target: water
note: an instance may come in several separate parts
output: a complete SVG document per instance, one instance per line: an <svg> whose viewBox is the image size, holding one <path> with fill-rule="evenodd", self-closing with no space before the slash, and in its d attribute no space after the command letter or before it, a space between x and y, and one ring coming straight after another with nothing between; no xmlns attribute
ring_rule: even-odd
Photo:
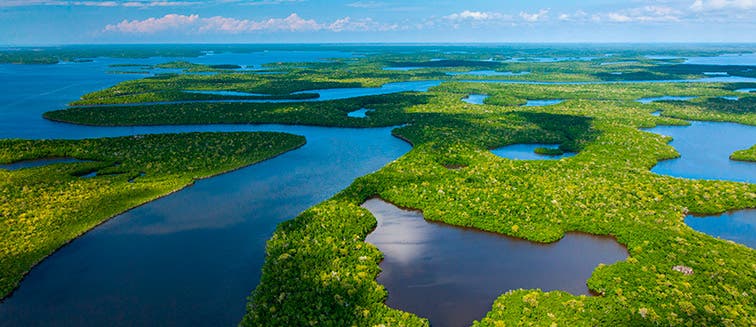
<svg viewBox="0 0 756 327"><path fill-rule="evenodd" d="M504 71L504 72L489 70L473 70L475 71L463 72L450 72L446 73L447 75L454 76L466 75L475 76L521 76L530 74L531 73L526 71L522 72L518 72Z"/></svg>
<svg viewBox="0 0 756 327"><path fill-rule="evenodd" d="M614 62L603 62L599 64L601 66L612 65L616 65L635 64L640 62L638 61L616 61Z"/></svg>
<svg viewBox="0 0 756 327"><path fill-rule="evenodd" d="M37 266L25 279L18 290L0 306L0 326L34 326L57 325L82 326L184 325L231 326L237 324L244 312L245 299L258 283L265 253L265 243L279 223L292 218L305 209L328 198L351 183L353 179L376 170L410 150L410 145L390 136L390 128L372 129L337 129L331 128L248 126L247 130L280 130L306 136L308 143L304 147L268 161L247 168L199 182L182 191L122 214L71 243ZM223 126L209 126L196 129L229 130Z"/></svg>
<svg viewBox="0 0 756 327"><path fill-rule="evenodd" d="M471 104L475 104L480 105L484 104L485 100L490 97L489 95L479 94L471 94L461 99L463 102Z"/></svg>
<svg viewBox="0 0 756 327"><path fill-rule="evenodd" d="M298 99L243 99L201 100L169 101L117 104L95 105L87 105L87 107L110 107L156 105L198 103L290 103L315 102L346 99L365 96L382 95L406 92L426 92L432 87L440 85L443 81L410 81L408 82L402 82L388 83L376 88L339 88L310 90L295 92L290 94L318 94L318 98ZM246 96L251 95L258 95L254 93L249 93L225 91L201 91L202 93L207 94ZM266 96L264 93L259 95Z"/></svg>
<svg viewBox="0 0 756 327"><path fill-rule="evenodd" d="M420 69L428 68L430 67L424 67L410 66L408 67L384 67L383 70L388 71L408 71Z"/></svg>
<svg viewBox="0 0 756 327"><path fill-rule="evenodd" d="M550 144L514 144L495 149L490 152L500 157L515 160L557 160L574 156L576 153L565 152L563 155L544 155L535 153L535 149L540 148L556 149L560 145Z"/></svg>
<svg viewBox="0 0 756 327"><path fill-rule="evenodd" d="M540 288L545 291L562 290L575 294L590 294L585 282L600 263L609 264L626 259L627 251L612 238L570 233L561 240L551 244L540 244L496 234L425 221L421 213L403 210L378 199L372 199L363 204L378 220L377 229L368 236L366 241L377 246L385 254L380 266L382 270L377 280L388 289L387 305L428 318L434 327L453 326L469 326L473 320L481 319L490 309L495 299L508 290Z"/></svg>
<svg viewBox="0 0 756 327"><path fill-rule="evenodd" d="M293 93L293 94L310 93L315 93L319 94L319 98L315 99L311 99L308 101L320 101L335 100L374 95L381 95L412 91L417 92L426 92L432 87L440 85L443 81L435 80L427 81L415 81L388 83L376 88L340 88L302 91ZM277 101L280 102L288 102L286 101ZM303 102L300 100L297 102Z"/></svg>
<svg viewBox="0 0 756 327"><path fill-rule="evenodd" d="M738 101L740 98L736 96L723 96L720 98L727 100L734 101Z"/></svg>
<svg viewBox="0 0 756 327"><path fill-rule="evenodd" d="M744 93L751 93L756 92L756 88L741 88L743 89L739 89L735 90L735 92Z"/></svg>
<svg viewBox="0 0 756 327"><path fill-rule="evenodd" d="M652 168L652 172L659 174L692 179L723 180L752 183L756 182L756 163L730 160L729 156L735 151L750 148L756 140L756 127L731 123L709 122L692 122L690 126L660 126L646 130L655 133L670 136L674 138L670 144L681 154L680 158L662 161Z"/></svg>
<svg viewBox="0 0 756 327"><path fill-rule="evenodd" d="M565 101L561 99L549 99L547 100L527 100L526 104L523 106L529 106L527 107L534 106L547 106L559 104Z"/></svg>
<svg viewBox="0 0 756 327"><path fill-rule="evenodd" d="M87 127L51 122L40 118L43 112L60 108L81 95L133 77L106 73L111 61L102 58L89 63L40 66L0 65L0 77L6 92L0 93L0 138L73 139L155 133L173 133L199 131L281 131L305 136L308 142L304 147L259 164L199 182L179 192L122 214L70 243L34 268L13 295L0 304L0 326L64 326L201 325L226 326L236 325L243 315L247 295L258 283L264 258L265 242L279 223L328 198L351 183L353 179L376 170L410 150L410 145L391 136L391 128L367 129L350 129L273 125L233 125L122 127Z"/></svg>
<svg viewBox="0 0 756 327"><path fill-rule="evenodd" d="M216 95L229 96L270 96L270 94L252 93L245 92L229 91L214 91L194 90L184 90L183 92L187 93L202 94Z"/></svg>
<svg viewBox="0 0 756 327"><path fill-rule="evenodd" d="M357 118L367 118L367 113L375 110L373 109L367 109L363 108L348 113L347 115L348 117Z"/></svg>
<svg viewBox="0 0 756 327"><path fill-rule="evenodd" d="M694 57L686 58L685 64L712 65L756 65L756 53L747 53L745 54L727 54L719 56L707 57Z"/></svg>
<svg viewBox="0 0 756 327"><path fill-rule="evenodd" d="M49 158L47 159L29 160L21 161L9 164L0 164L0 169L15 170L45 166L56 164L75 163L80 162L84 162L83 160L79 160L74 158Z"/></svg>
<svg viewBox="0 0 756 327"><path fill-rule="evenodd" d="M594 81L572 82L535 81L511 80L461 80L458 82L477 83L492 83L515 84L538 85L593 85L616 84L628 84L651 83L756 83L756 78L751 77L731 76L717 76L715 77L708 77L696 79L684 79L662 80L632 80L610 81Z"/></svg>
<svg viewBox="0 0 756 327"><path fill-rule="evenodd" d="M747 246L756 249L756 209L750 209L740 211L728 212L720 215L704 217L689 215L685 218L685 223L695 230L720 238L730 240Z"/></svg>
<svg viewBox="0 0 756 327"><path fill-rule="evenodd" d="M663 96L659 97L653 97L641 98L637 100L636 101L643 104L648 104L653 102L662 101L686 101L691 100L696 98L698 97L692 96Z"/></svg>

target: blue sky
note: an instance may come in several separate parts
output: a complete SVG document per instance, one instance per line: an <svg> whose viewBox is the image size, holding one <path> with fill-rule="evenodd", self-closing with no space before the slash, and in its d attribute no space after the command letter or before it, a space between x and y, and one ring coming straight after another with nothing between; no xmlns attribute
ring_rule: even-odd
<svg viewBox="0 0 756 327"><path fill-rule="evenodd" d="M488 0L445 1L334 0L134 0L122 1L0 0L0 45L66 44L74 43L301 43L336 42L756 42L756 0L640 0L618 1L596 0L572 1L549 0L517 1Z"/></svg>

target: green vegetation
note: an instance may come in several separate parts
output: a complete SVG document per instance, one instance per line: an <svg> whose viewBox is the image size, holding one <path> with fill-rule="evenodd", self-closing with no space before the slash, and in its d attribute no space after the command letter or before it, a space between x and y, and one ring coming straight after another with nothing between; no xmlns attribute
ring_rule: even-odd
<svg viewBox="0 0 756 327"><path fill-rule="evenodd" d="M730 157L730 159L734 160L743 161L751 161L756 162L756 145L754 145L754 146L748 149L744 150L740 150L733 153Z"/></svg>
<svg viewBox="0 0 756 327"><path fill-rule="evenodd" d="M566 152L559 148L551 148L539 147L533 150L537 154L551 156L556 156L561 155L565 153Z"/></svg>
<svg viewBox="0 0 756 327"><path fill-rule="evenodd" d="M47 119L83 124L113 126L170 124L274 123L361 127L402 125L392 133L414 145L413 151L377 172L359 179L339 194L280 225L268 244L261 282L251 296L242 326L299 326L303 325L366 326L427 326L426 319L385 306L386 290L375 281L382 254L364 240L377 221L358 205L375 195L400 206L422 210L426 219L543 242L558 241L568 230L611 236L629 249L630 257L624 262L598 267L586 284L600 296L590 297L536 290L514 290L501 296L477 326L526 325L756 325L756 250L695 232L683 223L686 213L714 214L729 210L756 207L756 184L681 179L657 175L649 171L658 161L677 157L669 138L639 130L660 124L685 125L687 120L714 120L756 125L753 96L733 91L754 85L713 83L539 84L470 83L464 80L591 81L687 79L704 77L704 68L678 64L683 60L653 60L640 55L633 49L613 49L614 56L604 56L606 49L548 49L503 51L499 49L457 47L438 61L439 52L417 50L414 54L397 54L379 46L373 55L327 62L265 65L265 69L283 74L256 74L249 72L224 72L213 67L177 62L162 67L215 74L163 75L124 83L84 96L76 105L131 104L119 106L73 108L46 113ZM286 98L293 92L324 88L373 87L389 82L432 79L449 80L425 93L407 93L308 103L190 103L145 105L141 102L227 99L223 96L191 94L183 90L214 90L259 93ZM493 156L488 150L515 143L560 143L558 150L538 149L540 153L578 152L573 158L554 161L514 161ZM101 159L69 153L43 153L99 161L46 167L64 170L64 181L96 168L105 174L129 167L125 162L113 167L114 159ZM518 76L448 76L447 72L464 72L479 69L531 73ZM666 95L699 97L690 101L641 104L636 99ZM527 62L538 56L595 57L555 63ZM548 107L523 107L528 99L558 99L565 102ZM473 105L459 100L469 94L490 94L484 105ZM347 113L360 108L374 109L368 119L349 118ZM92 180L126 179L140 169L130 168L128 174L97 177ZM742 65L722 68L731 74L750 74ZM407 71L386 71L387 66L424 67ZM677 55L702 54L691 50L658 52ZM680 265L693 268L689 276L672 269ZM718 98L738 95L739 102ZM504 60L525 57L522 62Z"/></svg>
<svg viewBox="0 0 756 327"><path fill-rule="evenodd" d="M195 181L255 163L303 145L304 137L279 133L191 133L171 135L153 135L73 141L55 140L0 140L0 163L55 157L70 157L89 161L76 163L61 164L11 171L0 169L0 259L0 294L3 298L11 292L29 269L58 248L107 219L127 210L183 188ZM92 178L77 177L96 171L98 176Z"/></svg>

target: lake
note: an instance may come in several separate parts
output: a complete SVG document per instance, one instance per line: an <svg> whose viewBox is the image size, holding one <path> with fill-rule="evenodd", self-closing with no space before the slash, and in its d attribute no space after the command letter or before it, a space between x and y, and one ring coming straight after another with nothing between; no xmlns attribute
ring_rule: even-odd
<svg viewBox="0 0 756 327"><path fill-rule="evenodd" d="M367 237L366 241L377 246L384 255L378 280L389 291L387 305L428 318L434 327L453 326L469 326L475 320L481 319L490 310L494 300L508 290L540 288L544 291L562 290L575 294L590 294L585 282L600 263L609 264L627 259L627 250L612 238L573 233L568 233L562 240L549 244L542 244L482 231L426 221L420 212L401 209L379 199L370 199L362 205L378 219L377 229Z"/></svg>

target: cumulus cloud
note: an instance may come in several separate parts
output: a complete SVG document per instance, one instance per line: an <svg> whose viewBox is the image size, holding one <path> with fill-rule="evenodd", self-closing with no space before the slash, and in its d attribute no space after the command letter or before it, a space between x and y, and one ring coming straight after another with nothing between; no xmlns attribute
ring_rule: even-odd
<svg viewBox="0 0 756 327"><path fill-rule="evenodd" d="M187 33L212 33L235 34L266 31L271 32L282 32L329 31L333 32L354 31L386 31L398 29L398 25L388 25L377 22L370 18L356 19L349 17L341 18L329 23L322 23L315 20L302 18L295 12L284 18L272 18L261 20L240 19L220 16L203 18L198 15L185 15L171 14L156 18L150 18L143 20L125 20L119 23L107 25L104 29L105 32L117 32L131 34L149 34L166 31L177 31Z"/></svg>
<svg viewBox="0 0 756 327"><path fill-rule="evenodd" d="M497 20L509 18L511 16L504 15L500 13L496 12L486 12L465 10L461 12L452 14L444 17L445 19L455 21L463 21L467 20L476 21Z"/></svg>
<svg viewBox="0 0 756 327"><path fill-rule="evenodd" d="M188 15L169 14L159 18L150 18L143 20L124 20L117 24L107 25L104 30L110 32L116 31L124 33L154 33L167 30L181 28L190 25L192 25L199 21L199 15Z"/></svg>

